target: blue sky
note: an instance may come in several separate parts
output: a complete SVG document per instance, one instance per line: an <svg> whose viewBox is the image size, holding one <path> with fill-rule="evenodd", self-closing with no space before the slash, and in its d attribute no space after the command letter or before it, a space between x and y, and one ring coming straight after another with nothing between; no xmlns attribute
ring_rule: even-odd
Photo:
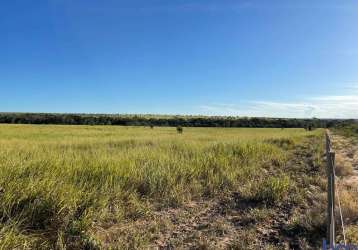
<svg viewBox="0 0 358 250"><path fill-rule="evenodd" d="M358 118L358 2L354 0L311 0L283 1L259 0L255 1L203 0L192 1L180 0L133 0L129 1L113 0L2 0L0 11L0 111L35 112L135 113L227 115L285 117L314 117Z"/></svg>

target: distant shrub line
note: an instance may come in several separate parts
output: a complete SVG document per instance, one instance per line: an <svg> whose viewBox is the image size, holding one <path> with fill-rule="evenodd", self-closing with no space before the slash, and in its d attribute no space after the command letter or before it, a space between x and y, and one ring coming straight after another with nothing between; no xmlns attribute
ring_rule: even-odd
<svg viewBox="0 0 358 250"><path fill-rule="evenodd" d="M273 118L259 118L237 117L194 116L192 116L138 115L120 115L98 114L72 114L38 113L0 113L0 123L17 124L48 124L71 125L111 125L134 126L149 126L153 128L155 126L169 126L176 127L180 126L185 127L236 127L279 128L293 128L332 127L348 121L329 119L295 119Z"/></svg>
<svg viewBox="0 0 358 250"><path fill-rule="evenodd" d="M349 137L358 138L358 123L343 123L345 124L340 124L335 127L335 131L340 134L345 135L343 136Z"/></svg>

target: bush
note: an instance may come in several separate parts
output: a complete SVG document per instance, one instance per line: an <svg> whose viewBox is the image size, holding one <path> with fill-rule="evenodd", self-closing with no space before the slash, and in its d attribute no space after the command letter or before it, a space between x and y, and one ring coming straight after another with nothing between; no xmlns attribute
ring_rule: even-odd
<svg viewBox="0 0 358 250"><path fill-rule="evenodd" d="M179 134L182 134L183 133L183 129L182 126L177 126L177 128L176 129Z"/></svg>

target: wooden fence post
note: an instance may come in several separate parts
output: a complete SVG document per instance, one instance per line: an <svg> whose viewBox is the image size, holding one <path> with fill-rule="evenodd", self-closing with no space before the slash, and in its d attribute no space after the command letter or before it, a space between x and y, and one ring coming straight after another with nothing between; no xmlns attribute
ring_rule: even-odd
<svg viewBox="0 0 358 250"><path fill-rule="evenodd" d="M330 153L331 171L331 195L332 203L331 208L332 212L331 223L331 247L333 247L335 243L335 228L336 230L335 223L336 222L335 215L335 152L331 151Z"/></svg>
<svg viewBox="0 0 358 250"><path fill-rule="evenodd" d="M327 170L326 168L327 176L327 236L326 236L331 250L333 248L335 244L335 154L332 150L331 145L331 141L327 130L326 135L326 150Z"/></svg>
<svg viewBox="0 0 358 250"><path fill-rule="evenodd" d="M330 166L329 162L330 162L329 156L330 149L328 132L326 132L326 155L326 165L327 185L327 211L326 226L327 224L326 232L326 236L328 243L329 247L330 245L330 221L331 215L330 217L331 211L331 196L330 192L331 188L330 173Z"/></svg>

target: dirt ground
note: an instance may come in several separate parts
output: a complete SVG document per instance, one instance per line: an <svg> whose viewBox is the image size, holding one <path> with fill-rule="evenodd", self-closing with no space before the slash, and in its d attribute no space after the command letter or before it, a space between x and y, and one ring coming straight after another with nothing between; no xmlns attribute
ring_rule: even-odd
<svg viewBox="0 0 358 250"><path fill-rule="evenodd" d="M358 142L348 138L335 134L331 134L331 137L333 145L333 149L336 154L336 162L337 168L344 166L343 167L347 168L347 174L340 175L340 182L347 186L356 187L358 188Z"/></svg>
<svg viewBox="0 0 358 250"><path fill-rule="evenodd" d="M336 134L332 134L331 137L333 144L333 149L336 154L336 173L337 177L336 186L336 201L341 203L341 210L345 228L346 242L351 243L358 244L358 139L344 137ZM338 239L340 242L344 242L343 231L340 218L336 220L337 226ZM336 211L338 216L338 206Z"/></svg>

